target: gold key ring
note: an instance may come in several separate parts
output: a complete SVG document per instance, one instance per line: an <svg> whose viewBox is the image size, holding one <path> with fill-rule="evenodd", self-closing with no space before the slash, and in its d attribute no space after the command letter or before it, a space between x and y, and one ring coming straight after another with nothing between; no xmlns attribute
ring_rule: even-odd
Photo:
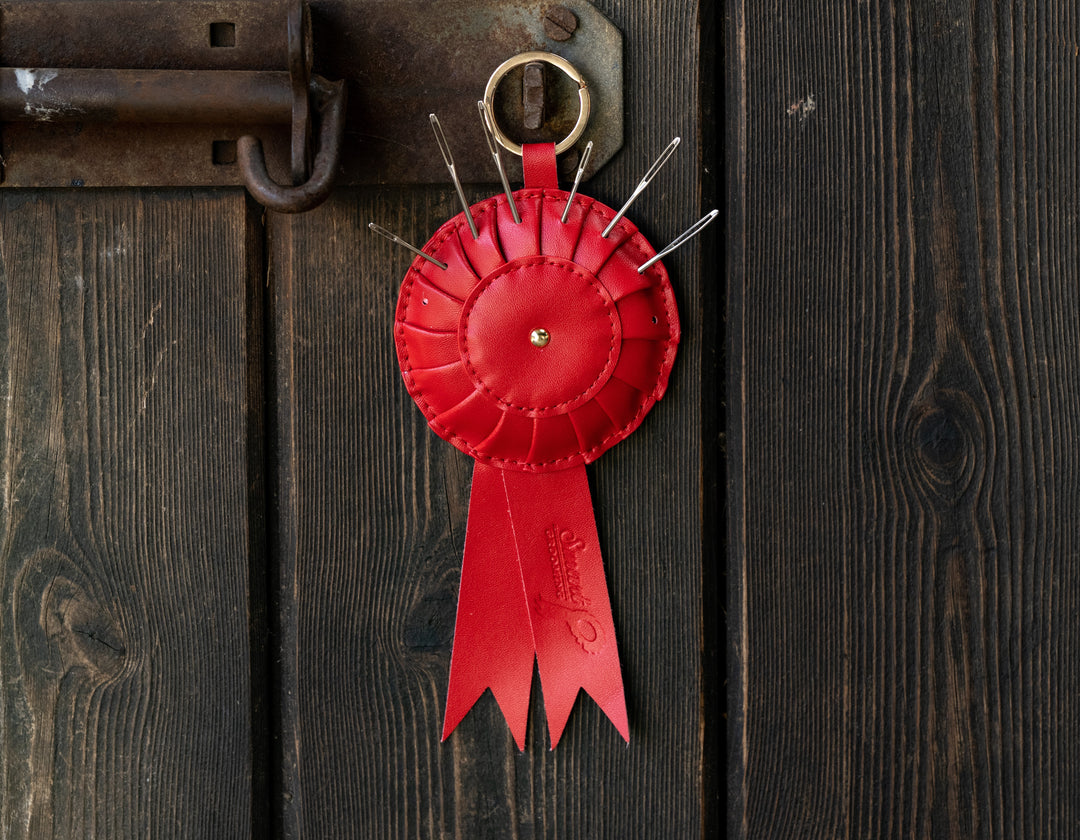
<svg viewBox="0 0 1080 840"><path fill-rule="evenodd" d="M522 53L507 60L497 67L489 79L486 87L483 101L490 117L490 127L497 142L505 149L519 156L523 154L522 146L509 139L498 124L494 115L494 95L501 81L512 68L533 62L540 61L553 65L565 73L577 84L580 104L578 120L568 136L556 144L555 153L560 154L571 148L583 134L590 114L591 102L588 86L580 72L568 61L560 56L545 51L531 51Z"/></svg>

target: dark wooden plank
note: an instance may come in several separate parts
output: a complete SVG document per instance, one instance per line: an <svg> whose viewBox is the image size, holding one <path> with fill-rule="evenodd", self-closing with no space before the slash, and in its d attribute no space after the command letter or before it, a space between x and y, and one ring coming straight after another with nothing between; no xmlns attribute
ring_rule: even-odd
<svg viewBox="0 0 1080 840"><path fill-rule="evenodd" d="M0 352L2 359L0 562L0 759L4 837L229 838L250 836L252 786L248 625L249 525L247 320L250 244L246 204L238 190L215 197L131 192L20 192L0 195Z"/></svg>
<svg viewBox="0 0 1080 840"><path fill-rule="evenodd" d="M732 835L744 837L1066 837L1080 832L1079 579L1077 575L1077 405L1080 388L1077 119L1079 20L1074 2L1041 0L1020 4L933 2L799 4L778 15L773 5L742 0L728 4L730 215L730 444L733 637Z"/></svg>
<svg viewBox="0 0 1080 840"><path fill-rule="evenodd" d="M288 837L692 838L704 832L702 653L708 605L702 603L702 422L703 380L702 297L718 280L704 276L697 242L669 260L680 304L685 337L668 394L636 434L599 459L591 475L628 696L632 740L628 748L590 700L578 703L559 748L550 752L536 683L526 751L519 755L491 695L485 696L444 745L440 740L472 462L431 433L400 382L392 338L393 311L408 256L364 230L372 219L420 243L458 209L451 189L341 191L326 207L298 219L274 218L270 226L278 477L283 714L283 823ZM701 214L702 149L699 135L698 10L692 2L661 10L652 2L598 3L626 34L628 133L624 150L585 191L617 207L672 135L685 138L678 156L632 210L632 218L660 246ZM438 154L424 113L399 115L416 125L417 141ZM479 185L467 191L477 200L498 189Z"/></svg>

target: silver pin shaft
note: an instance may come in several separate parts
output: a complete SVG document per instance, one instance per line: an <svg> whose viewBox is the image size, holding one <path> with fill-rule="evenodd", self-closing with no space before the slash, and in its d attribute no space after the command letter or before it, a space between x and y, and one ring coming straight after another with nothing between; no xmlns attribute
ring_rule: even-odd
<svg viewBox="0 0 1080 840"><path fill-rule="evenodd" d="M566 205L561 220L564 225L566 223L572 202L578 190L585 169L590 158L593 146L593 142L589 141L586 146L576 173L572 189L568 197Z"/></svg>
<svg viewBox="0 0 1080 840"><path fill-rule="evenodd" d="M470 211L470 207L466 198L454 164L453 159L442 128L436 115L431 113L429 117L439 148L452 179L471 231L474 240L478 238L478 232Z"/></svg>
<svg viewBox="0 0 1080 840"><path fill-rule="evenodd" d="M434 264L445 271L448 267L448 265L417 248L386 229L370 221L368 226L372 231L389 240L408 249L408 250Z"/></svg>
<svg viewBox="0 0 1080 840"><path fill-rule="evenodd" d="M695 236L717 217L719 210L715 209L700 219L663 249L638 268L638 274L643 273L654 264L683 245Z"/></svg>
<svg viewBox="0 0 1080 840"><path fill-rule="evenodd" d="M675 137L641 180L630 197L602 233L602 238L607 238L615 226L632 204L644 190L671 156L681 141L681 137Z"/></svg>
<svg viewBox="0 0 1080 840"><path fill-rule="evenodd" d="M477 104L487 144L494 160L504 189L515 224L521 224L521 219L508 180L494 135L489 122L490 117L484 102L480 99Z"/></svg>

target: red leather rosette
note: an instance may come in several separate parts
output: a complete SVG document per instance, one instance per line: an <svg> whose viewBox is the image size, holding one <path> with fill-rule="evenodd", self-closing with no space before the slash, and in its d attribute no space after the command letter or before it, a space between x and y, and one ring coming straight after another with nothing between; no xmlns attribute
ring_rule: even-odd
<svg viewBox="0 0 1080 840"><path fill-rule="evenodd" d="M408 390L437 434L475 460L444 733L444 740L489 686L523 750L534 656L539 666L552 747L557 744L580 687L586 689L628 740L628 727L613 624L584 466L633 431L665 390L680 336L673 291L661 262L639 275L637 268L656 252L629 220L621 219L606 239L600 235L616 213L595 200L576 195L565 224L561 220L569 194L558 188L552 145L525 147L526 188L513 195L522 222L515 224L505 194L483 201L470 208L479 234L474 241L463 213L444 224L422 250L447 265L445 270L418 256L403 281L396 313L395 336L401 371Z"/></svg>

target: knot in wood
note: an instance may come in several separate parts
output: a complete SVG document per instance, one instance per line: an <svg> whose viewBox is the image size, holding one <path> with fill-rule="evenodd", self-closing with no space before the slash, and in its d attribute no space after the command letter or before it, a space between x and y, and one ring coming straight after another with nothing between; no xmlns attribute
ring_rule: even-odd
<svg viewBox="0 0 1080 840"><path fill-rule="evenodd" d="M984 459L980 442L985 442L985 429L978 412L969 395L958 391L942 391L935 393L932 401L917 408L910 417L907 426L908 465L916 488L927 496L949 504L955 503L969 488L979 469L979 462Z"/></svg>
<svg viewBox="0 0 1080 840"><path fill-rule="evenodd" d="M923 458L932 464L946 466L957 461L964 453L964 435L954 419L947 411L938 409L923 417L915 430L916 443Z"/></svg>
<svg viewBox="0 0 1080 840"><path fill-rule="evenodd" d="M45 549L35 553L27 562L20 574L18 583L16 632L27 681L36 684L42 680L52 681L73 670L79 670L94 683L102 684L123 678L134 661L115 607L100 600L82 569L66 555L52 549Z"/></svg>
<svg viewBox="0 0 1080 840"><path fill-rule="evenodd" d="M41 619L46 636L59 646L66 668L83 667L96 681L103 682L117 678L123 673L128 650L117 622L109 609L97 602L87 590L74 581L59 576L50 587L43 599Z"/></svg>
<svg viewBox="0 0 1080 840"><path fill-rule="evenodd" d="M449 651L452 643L457 598L456 588L453 582L440 576L424 577L418 584L419 590L413 598L403 623L403 642L406 649L415 652L428 652Z"/></svg>

